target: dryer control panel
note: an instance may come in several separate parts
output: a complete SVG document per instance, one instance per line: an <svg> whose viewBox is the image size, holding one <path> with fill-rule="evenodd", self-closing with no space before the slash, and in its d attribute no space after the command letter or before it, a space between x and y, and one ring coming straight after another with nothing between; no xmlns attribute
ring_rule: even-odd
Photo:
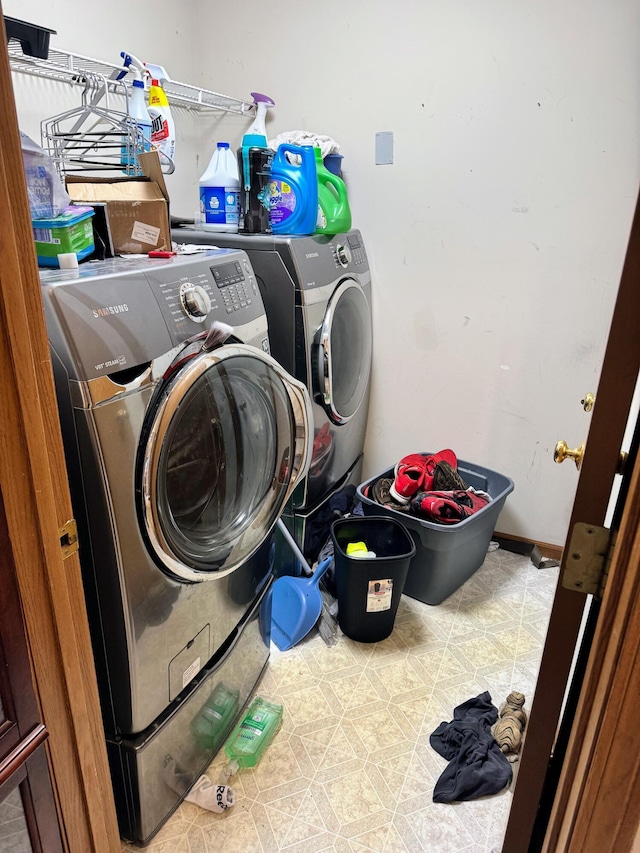
<svg viewBox="0 0 640 853"><path fill-rule="evenodd" d="M369 266L365 247L360 233L356 228L346 233L334 235L330 238L308 237L290 238L290 251L298 274L296 285L302 292L320 288L336 281L345 273L361 276L369 275Z"/></svg>

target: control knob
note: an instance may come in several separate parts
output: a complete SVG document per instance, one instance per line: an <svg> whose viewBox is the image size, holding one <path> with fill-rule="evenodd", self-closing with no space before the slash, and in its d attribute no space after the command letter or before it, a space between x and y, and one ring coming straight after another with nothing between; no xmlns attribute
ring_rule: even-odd
<svg viewBox="0 0 640 853"><path fill-rule="evenodd" d="M211 300L205 289L199 285L194 285L190 283L186 283L181 286L180 293L181 302L184 312L196 322L203 322L211 309Z"/></svg>
<svg viewBox="0 0 640 853"><path fill-rule="evenodd" d="M341 266L346 267L351 263L352 257L351 253L349 248L343 244L339 244L336 249L336 253L337 259Z"/></svg>

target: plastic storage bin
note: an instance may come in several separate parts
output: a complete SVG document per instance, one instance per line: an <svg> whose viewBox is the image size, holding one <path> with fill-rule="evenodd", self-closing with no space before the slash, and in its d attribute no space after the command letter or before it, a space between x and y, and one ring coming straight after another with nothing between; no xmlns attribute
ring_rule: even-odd
<svg viewBox="0 0 640 853"><path fill-rule="evenodd" d="M415 546L412 538L402 524L390 518L370 516L339 519L332 524L331 533L334 546L335 577L338 605L338 622L344 634L354 640L361 642L378 642L389 636L393 629L398 606L402 594L411 560L415 553ZM364 542L369 551L375 552L376 558L358 558L346 554L348 543Z"/></svg>
<svg viewBox="0 0 640 853"><path fill-rule="evenodd" d="M403 593L430 605L438 605L456 591L483 563L499 515L509 494L513 491L514 482L502 474L458 459L458 472L468 486L485 491L493 498L486 506L470 517L453 525L444 525L420 519L414 515L386 507L371 499L369 495L371 485L380 477L394 477L392 468L362 483L357 490L365 515L383 515L397 520L404 525L415 541L416 553L410 565Z"/></svg>
<svg viewBox="0 0 640 853"><path fill-rule="evenodd" d="M32 225L36 249L37 258L39 266L58 267L58 254L75 253L79 261L89 256L94 250L94 240L93 227L91 219L94 215L94 208L85 206L68 206L60 216L49 219L38 219L32 220Z"/></svg>

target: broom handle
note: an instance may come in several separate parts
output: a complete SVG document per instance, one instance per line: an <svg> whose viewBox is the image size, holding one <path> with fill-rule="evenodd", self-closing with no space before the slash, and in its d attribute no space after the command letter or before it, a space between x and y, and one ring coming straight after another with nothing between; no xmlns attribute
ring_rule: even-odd
<svg viewBox="0 0 640 853"><path fill-rule="evenodd" d="M311 575L313 573L305 557L284 523L280 517L277 522L277 526L293 552L297 559L300 563L307 576Z"/></svg>

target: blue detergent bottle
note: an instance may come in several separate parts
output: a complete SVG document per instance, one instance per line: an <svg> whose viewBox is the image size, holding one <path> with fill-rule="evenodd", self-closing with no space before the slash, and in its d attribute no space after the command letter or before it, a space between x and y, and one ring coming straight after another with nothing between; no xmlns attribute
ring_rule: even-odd
<svg viewBox="0 0 640 853"><path fill-rule="evenodd" d="M296 146L288 144L281 144L278 149L271 164L270 191L270 215L271 227L274 234L312 235L315 230L318 211L318 181L313 146Z"/></svg>

